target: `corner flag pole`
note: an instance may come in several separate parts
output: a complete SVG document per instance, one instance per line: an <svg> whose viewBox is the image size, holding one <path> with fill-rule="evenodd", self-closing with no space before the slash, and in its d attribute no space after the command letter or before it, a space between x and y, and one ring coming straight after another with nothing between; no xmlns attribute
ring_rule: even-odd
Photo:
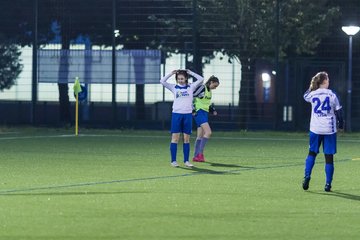
<svg viewBox="0 0 360 240"><path fill-rule="evenodd" d="M76 118L75 121L76 121L75 124L75 134L77 137L78 133L78 94L76 94L76 107L75 112L76 110L75 117Z"/></svg>
<svg viewBox="0 0 360 240"><path fill-rule="evenodd" d="M73 87L75 96L76 96L75 114L75 136L78 136L78 117L79 113L78 115L79 101L78 96L81 91L82 91L81 88L80 81L79 83L79 78L77 77L76 76L74 85Z"/></svg>

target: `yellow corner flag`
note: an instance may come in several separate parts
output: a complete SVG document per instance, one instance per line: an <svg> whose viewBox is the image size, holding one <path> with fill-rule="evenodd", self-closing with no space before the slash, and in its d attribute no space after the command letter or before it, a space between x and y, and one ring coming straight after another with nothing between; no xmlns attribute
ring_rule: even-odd
<svg viewBox="0 0 360 240"><path fill-rule="evenodd" d="M78 133L78 107L79 103L78 98L78 94L82 91L79 79L79 77L76 77L75 80L73 88L75 96L76 96L76 100L75 115L75 134L77 137Z"/></svg>
<svg viewBox="0 0 360 240"><path fill-rule="evenodd" d="M81 90L82 92L80 82L79 80L79 77L76 77L75 80L73 88L75 96L76 94L77 96L79 92L80 94Z"/></svg>

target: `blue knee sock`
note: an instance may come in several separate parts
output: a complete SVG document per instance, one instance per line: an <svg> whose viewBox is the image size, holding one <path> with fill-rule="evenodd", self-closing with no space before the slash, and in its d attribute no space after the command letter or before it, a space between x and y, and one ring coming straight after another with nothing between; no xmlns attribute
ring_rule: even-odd
<svg viewBox="0 0 360 240"><path fill-rule="evenodd" d="M203 153L204 151L205 146L208 140L208 138L203 137L201 141L200 146L199 153Z"/></svg>
<svg viewBox="0 0 360 240"><path fill-rule="evenodd" d="M325 166L326 182L326 183L331 184L332 182L334 170L334 164L332 163L326 163Z"/></svg>
<svg viewBox="0 0 360 240"><path fill-rule="evenodd" d="M177 149L177 143L171 143L170 146L171 159L172 163L174 161L176 161Z"/></svg>
<svg viewBox="0 0 360 240"><path fill-rule="evenodd" d="M314 165L315 163L315 157L310 155L308 155L305 161L305 177L311 177L311 173Z"/></svg>
<svg viewBox="0 0 360 240"><path fill-rule="evenodd" d="M194 157L198 155L199 153L201 141L201 138L198 139L197 138L195 144Z"/></svg>
<svg viewBox="0 0 360 240"><path fill-rule="evenodd" d="M183 143L183 150L184 158L184 162L189 161L190 147L190 143Z"/></svg>

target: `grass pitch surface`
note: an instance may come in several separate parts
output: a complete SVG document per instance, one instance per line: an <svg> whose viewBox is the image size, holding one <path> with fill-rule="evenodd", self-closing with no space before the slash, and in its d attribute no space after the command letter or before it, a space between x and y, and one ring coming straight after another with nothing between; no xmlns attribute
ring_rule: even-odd
<svg viewBox="0 0 360 240"><path fill-rule="evenodd" d="M183 239L319 239L360 239L359 221L360 211L360 134L338 134L338 152L335 156L335 172L332 192L326 194L323 189L325 182L323 154L318 155L308 192L301 189L305 158L307 154L308 138L306 133L245 132L214 133L205 150L206 163L195 163L194 169L170 167L169 156L170 133L164 132L85 130L77 137L70 131L51 129L0 129L0 239L136 239L156 240ZM178 162L182 166L182 144L178 146Z"/></svg>

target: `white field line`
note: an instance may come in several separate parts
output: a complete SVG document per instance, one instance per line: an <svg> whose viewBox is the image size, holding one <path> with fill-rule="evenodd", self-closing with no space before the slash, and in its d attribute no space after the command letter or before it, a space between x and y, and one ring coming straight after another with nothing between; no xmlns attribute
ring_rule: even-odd
<svg viewBox="0 0 360 240"><path fill-rule="evenodd" d="M157 135L126 135L120 134L122 135L106 134L83 134L76 136L73 134L61 134L59 135L49 135L27 136L21 136L5 137L1 137L0 135L0 141L7 140L33 139L50 138L65 138L88 137L116 137L137 138L169 138L170 140L170 133L169 136ZM273 138L251 137L213 137L214 139L227 140L237 140L260 141L308 141L308 138L277 138L271 137ZM360 143L360 139L344 139L338 138L338 141L341 142Z"/></svg>

